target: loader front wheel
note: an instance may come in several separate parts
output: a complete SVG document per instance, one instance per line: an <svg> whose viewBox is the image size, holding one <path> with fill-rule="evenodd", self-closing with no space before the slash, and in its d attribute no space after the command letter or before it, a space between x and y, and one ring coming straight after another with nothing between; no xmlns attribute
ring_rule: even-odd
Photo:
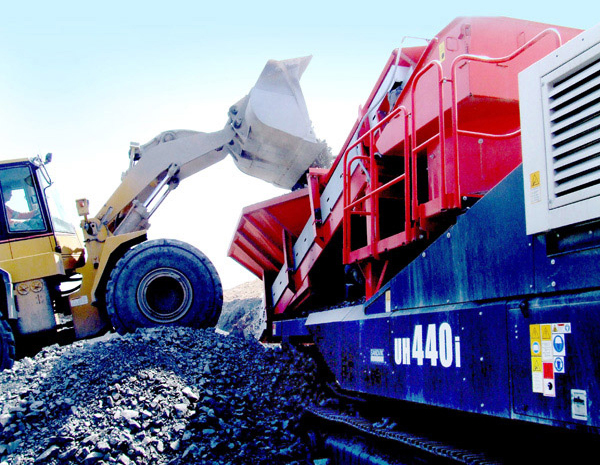
<svg viewBox="0 0 600 465"><path fill-rule="evenodd" d="M13 365L15 358L15 340L10 326L5 319L0 318L0 371L6 369L10 369Z"/></svg>
<svg viewBox="0 0 600 465"><path fill-rule="evenodd" d="M176 240L161 239L145 242L129 250L117 263L111 274L107 284L106 299L107 310L114 328L121 334L134 331L138 328L161 326L186 326L196 328L204 328L213 326L217 323L221 310L223 298L221 282L216 269L204 254L190 245Z"/></svg>

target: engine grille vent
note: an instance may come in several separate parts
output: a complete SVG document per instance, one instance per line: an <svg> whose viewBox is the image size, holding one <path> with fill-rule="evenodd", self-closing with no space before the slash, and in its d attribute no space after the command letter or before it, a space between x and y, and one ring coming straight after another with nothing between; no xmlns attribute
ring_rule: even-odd
<svg viewBox="0 0 600 465"><path fill-rule="evenodd" d="M546 85L547 98L544 104L546 124L546 141L550 152L547 166L548 170L550 208L555 208L600 194L600 54L596 54L574 68L571 65L565 73L553 73Z"/></svg>

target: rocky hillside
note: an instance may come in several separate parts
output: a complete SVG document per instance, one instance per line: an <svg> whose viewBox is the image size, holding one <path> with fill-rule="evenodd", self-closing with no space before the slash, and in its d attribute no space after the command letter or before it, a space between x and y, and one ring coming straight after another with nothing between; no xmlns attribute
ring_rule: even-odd
<svg viewBox="0 0 600 465"><path fill-rule="evenodd" d="M264 293L262 281L255 280L224 291L224 299L223 308L217 328L228 333L258 339L264 330L265 320L264 299L263 297Z"/></svg>

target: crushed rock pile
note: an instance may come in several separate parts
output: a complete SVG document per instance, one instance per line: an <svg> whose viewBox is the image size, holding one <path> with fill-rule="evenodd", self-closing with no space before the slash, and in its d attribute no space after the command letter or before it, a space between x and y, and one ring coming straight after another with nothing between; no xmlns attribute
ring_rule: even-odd
<svg viewBox="0 0 600 465"><path fill-rule="evenodd" d="M115 464L294 464L310 463L308 450L300 438L300 420L304 406L319 401L320 392L313 360L291 348L267 348L254 340L220 335L211 330L164 327L137 331L123 337L112 334L96 340L79 341L65 347L56 345L44 349L34 357L17 361L11 370L0 373L0 464L50 463Z"/></svg>

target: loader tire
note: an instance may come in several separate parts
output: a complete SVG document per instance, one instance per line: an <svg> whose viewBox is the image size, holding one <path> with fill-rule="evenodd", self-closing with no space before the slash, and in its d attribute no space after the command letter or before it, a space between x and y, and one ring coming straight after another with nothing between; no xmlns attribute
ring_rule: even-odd
<svg viewBox="0 0 600 465"><path fill-rule="evenodd" d="M10 369L13 365L15 358L15 339L11 328L7 321L3 319L0 319L0 371L6 369Z"/></svg>
<svg viewBox="0 0 600 465"><path fill-rule="evenodd" d="M204 254L192 246L181 241L169 239L159 239L145 242L129 250L117 263L110 275L106 290L106 306L111 321L116 331L121 334L133 332L138 328L162 326L185 326L199 329L215 326L219 318L223 301L223 293L220 279L214 266Z"/></svg>

